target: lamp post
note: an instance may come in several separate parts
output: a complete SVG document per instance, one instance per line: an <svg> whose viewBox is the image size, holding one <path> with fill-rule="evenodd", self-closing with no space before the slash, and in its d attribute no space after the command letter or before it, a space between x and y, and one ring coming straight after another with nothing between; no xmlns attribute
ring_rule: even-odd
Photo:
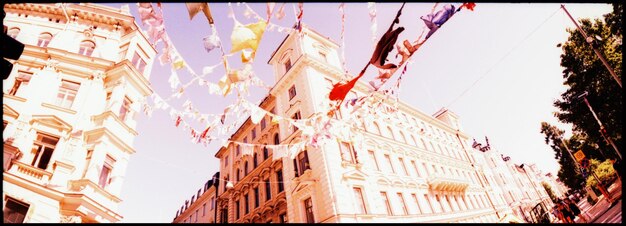
<svg viewBox="0 0 626 226"><path fill-rule="evenodd" d="M586 97L588 94L587 90L585 92L578 96L577 99L583 99L583 100L591 112L600 127L600 132L604 139L612 146L620 160L621 162L622 158L621 155L618 149L609 136L606 132L606 130L602 123L597 116L595 112L589 103Z"/></svg>
<svg viewBox="0 0 626 226"><path fill-rule="evenodd" d="M613 78L618 84L622 89L622 87L621 80L618 78L616 74L602 55L593 45L593 38L587 36L585 32L584 31L573 18L567 10L564 5L561 4L561 7L576 26L578 31L582 34L585 39L586 42L590 45L594 52L598 57L610 73Z"/></svg>

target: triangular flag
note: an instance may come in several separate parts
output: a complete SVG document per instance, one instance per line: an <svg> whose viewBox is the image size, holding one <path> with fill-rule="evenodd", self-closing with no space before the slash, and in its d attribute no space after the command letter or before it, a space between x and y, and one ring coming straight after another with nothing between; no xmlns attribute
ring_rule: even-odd
<svg viewBox="0 0 626 226"><path fill-rule="evenodd" d="M210 11L209 4L207 3L185 3L187 7L189 14L190 20L192 20L195 15L199 12L202 11L210 24L214 24L214 22Z"/></svg>

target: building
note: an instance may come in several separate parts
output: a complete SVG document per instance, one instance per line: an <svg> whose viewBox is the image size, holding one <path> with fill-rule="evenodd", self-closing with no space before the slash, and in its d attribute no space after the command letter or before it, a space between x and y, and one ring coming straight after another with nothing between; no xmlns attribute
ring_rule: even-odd
<svg viewBox="0 0 626 226"><path fill-rule="evenodd" d="M216 188L219 184L220 173L218 172L213 175L213 177L204 184L203 188L199 189L196 194L192 195L191 199L185 201L181 208L177 212L175 217L172 223L215 223L216 216Z"/></svg>
<svg viewBox="0 0 626 226"><path fill-rule="evenodd" d="M142 32L127 8L119 9L86 3L76 4L42 4L21 3L5 5L6 17L3 24L8 27L8 33L26 46L19 60L15 61L12 72L3 83L3 139L4 143L3 194L4 222L32 223L43 222L118 222L123 218L118 211L125 172L130 156L136 151L133 147L133 140L137 135L135 119L140 108L139 103L153 92L148 81L156 51Z"/></svg>
<svg viewBox="0 0 626 226"><path fill-rule="evenodd" d="M424 113L400 101L396 103L377 93L370 104L397 105L399 109L366 114L362 111L385 109L363 108L356 114L349 114L346 108L334 116L336 120L346 119L354 123L348 133L361 138L363 142L355 143L339 140L327 142L317 146L307 145L291 159L287 157L274 160L272 151L268 154L263 144L289 145L300 142L302 130L288 123L267 124L271 119L268 115L257 125L248 120L230 137L234 142L218 151L215 156L220 159L221 180L225 182L219 187L218 222L447 222L496 222L501 216L497 213L508 207L500 195L493 196L489 193L494 189L484 182L484 174L471 153L470 136L462 131L458 116L444 109L433 116ZM304 25L302 36L294 31L288 35L267 62L273 66L277 83L259 107L285 118L304 119L325 113L328 96L333 84L343 79L337 44ZM346 99L364 96L370 90L366 82L358 82ZM244 150L251 147L240 143L253 143L253 154L246 155Z"/></svg>

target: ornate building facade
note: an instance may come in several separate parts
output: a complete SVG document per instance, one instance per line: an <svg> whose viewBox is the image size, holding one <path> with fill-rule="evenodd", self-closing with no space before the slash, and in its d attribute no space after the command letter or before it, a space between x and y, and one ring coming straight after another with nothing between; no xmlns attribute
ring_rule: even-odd
<svg viewBox="0 0 626 226"><path fill-rule="evenodd" d="M127 9L119 9L86 3L76 4L42 4L20 3L5 5L6 17L4 21L9 35L26 45L23 54L14 64L13 70L7 79L3 81L3 135L4 147L3 200L4 222L118 222L123 218L118 211L121 190L127 165L130 157L135 152L133 141L136 136L136 116L140 108L138 103L153 92L148 81L156 52Z"/></svg>
<svg viewBox="0 0 626 226"><path fill-rule="evenodd" d="M225 182L219 187L218 222L494 222L498 220L500 212L506 212L507 204L500 196L489 196L492 189L486 182L482 173L471 153L470 136L462 131L457 116L446 109L430 116L400 101L396 112L377 113L375 117L364 118L350 132L362 137L363 142L358 144L339 140L316 146L307 146L290 158L272 159L272 153L265 154L265 150L255 150L254 155L241 155L241 145L230 145L219 150L215 156L220 159L221 180L233 183L228 189ZM288 35L267 62L273 66L277 82L260 107L282 117L297 119L305 119L322 111L332 85L343 78L337 44L305 26L301 34L294 32ZM258 126L247 120L231 138L234 142L264 144L293 144L299 142L302 131L287 123L264 125L262 121ZM360 81L346 99L365 95L370 87ZM377 94L374 99L386 106L393 104ZM334 116L338 119L350 117L347 109Z"/></svg>
<svg viewBox="0 0 626 226"><path fill-rule="evenodd" d="M230 138L231 142L215 153L220 162L219 182L214 192L201 194L195 202L187 200L177 213L174 222L195 222L199 206L204 206L205 197L219 197L208 202L216 202L215 221L197 221L205 223L217 222L222 223L356 222L495 222L512 214L525 219L524 212L548 197L537 178L528 175L537 174L536 170L516 165L489 146L470 141L470 135L463 132L458 116L445 108L430 116L399 100L396 111L378 111L371 117L356 117L356 126L347 130L363 142L351 142L339 139L314 146L309 145L287 157L275 157L275 150L264 145L287 145L299 143L304 131L289 123L265 115L256 125L249 117ZM268 62L274 68L276 84L258 106L263 109L284 118L305 119L324 111L331 85L343 78L337 44L304 25L301 35L294 31L285 38ZM345 100L365 95L370 89L366 83L358 82ZM352 117L349 109L344 108L333 117L340 119ZM396 104L376 94L373 99L385 106Z"/></svg>

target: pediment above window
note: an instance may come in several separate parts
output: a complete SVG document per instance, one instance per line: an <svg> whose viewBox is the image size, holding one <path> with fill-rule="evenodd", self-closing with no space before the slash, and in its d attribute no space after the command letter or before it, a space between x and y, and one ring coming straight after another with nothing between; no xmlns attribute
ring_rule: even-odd
<svg viewBox="0 0 626 226"><path fill-rule="evenodd" d="M72 126L68 123L54 115L33 115L32 118L29 123L33 126L37 124L56 129L61 132L62 131L68 132L72 130Z"/></svg>

